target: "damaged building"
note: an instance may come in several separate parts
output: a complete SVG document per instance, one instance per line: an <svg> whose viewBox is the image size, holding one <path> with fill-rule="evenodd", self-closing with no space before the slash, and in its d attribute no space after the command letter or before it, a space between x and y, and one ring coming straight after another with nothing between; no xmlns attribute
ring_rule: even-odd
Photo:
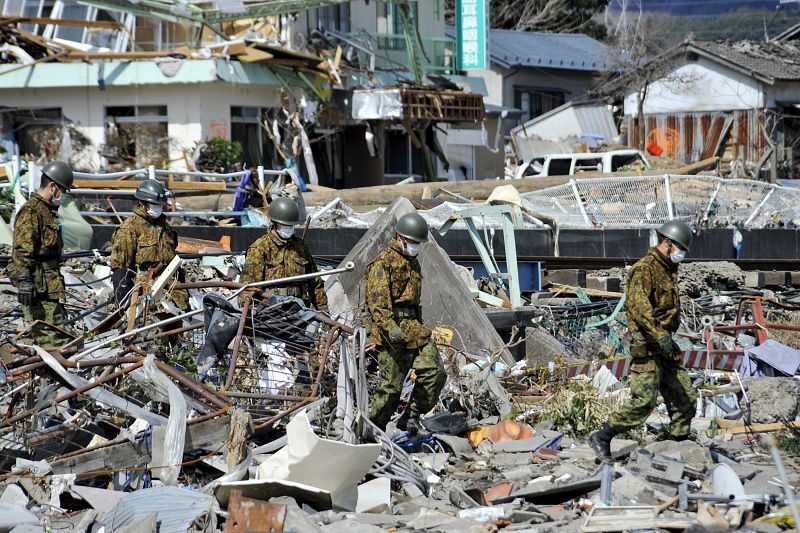
<svg viewBox="0 0 800 533"><path fill-rule="evenodd" d="M779 178L796 178L796 148L798 137L797 106L800 99L800 71L797 66L800 50L793 41L746 42L721 42L688 40L653 60L655 76L646 86L643 118L637 117L639 96L642 88L629 88L624 99L624 121L629 145L649 149L658 156L663 153L678 161L691 163L718 156L725 171L731 171L734 176L764 178L774 181ZM644 119L644 129L639 123Z"/></svg>

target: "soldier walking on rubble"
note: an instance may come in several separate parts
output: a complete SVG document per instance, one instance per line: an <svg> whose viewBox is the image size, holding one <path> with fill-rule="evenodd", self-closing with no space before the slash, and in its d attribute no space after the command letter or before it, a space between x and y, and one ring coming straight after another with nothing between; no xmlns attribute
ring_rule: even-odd
<svg viewBox="0 0 800 533"><path fill-rule="evenodd" d="M446 376L436 344L431 338L431 330L422 321L420 302L422 287L422 274L417 255L421 244L428 241L428 224L419 214L411 213L401 216L396 225L396 234L386 247L367 268L365 297L371 330L371 340L378 347L379 383L371 401L370 420L383 430L397 407L405 378L411 367L415 370L416 380L411 399L410 409L406 409L396 424L398 428L415 434L420 430L419 417L434 407L446 380Z"/></svg>
<svg viewBox="0 0 800 533"><path fill-rule="evenodd" d="M62 229L58 217L58 210L63 194L69 192L74 180L73 172L67 164L61 161L52 161L42 168L40 187L21 208L14 222L12 260L7 269L10 280L16 288L25 319L30 323L39 320L58 326L63 324L63 310L62 301L65 295L65 284L60 269L60 261L63 249ZM41 327L34 327L31 332L35 342L56 342L64 339L58 334L44 334Z"/></svg>
<svg viewBox="0 0 800 533"><path fill-rule="evenodd" d="M630 402L612 415L598 430L589 436L588 443L602 461L613 462L609 445L614 436L643 424L656 406L659 391L667 406L671 420L670 435L673 440L682 441L689 438L691 421L695 408L695 396L690 379L682 361L682 353L671 337L680 326L680 303L677 274L678 266L691 247L692 231L685 223L673 220L660 227L657 232L661 241L634 265L628 277L625 306L630 334L631 369L630 386L632 397Z"/></svg>
<svg viewBox="0 0 800 533"><path fill-rule="evenodd" d="M268 214L271 225L269 231L253 243L247 250L243 274L239 277L241 283L253 283L317 272L316 265L305 241L295 235L295 226L300 223L299 207L295 201L286 197L278 197L269 205ZM307 306L322 312L328 312L328 304L323 282L321 278L318 277L280 287L271 287L268 293L299 298L303 300ZM240 304L256 292L246 291L240 295Z"/></svg>
<svg viewBox="0 0 800 533"><path fill-rule="evenodd" d="M168 222L162 208L167 205L169 193L159 181L152 179L147 179L138 186L134 195L138 202L133 215L127 218L112 234L112 251L111 255L112 281L117 302L122 302L133 286L135 275L148 275L148 270L153 269L150 275L156 275L158 269L165 267L175 256L178 243L177 234ZM180 309L186 309L188 302L188 292L182 291L172 291L171 298Z"/></svg>

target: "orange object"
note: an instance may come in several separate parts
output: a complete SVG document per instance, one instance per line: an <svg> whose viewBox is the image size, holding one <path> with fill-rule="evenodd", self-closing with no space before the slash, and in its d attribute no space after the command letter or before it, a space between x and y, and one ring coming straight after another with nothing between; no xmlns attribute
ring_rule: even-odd
<svg viewBox="0 0 800 533"><path fill-rule="evenodd" d="M481 427L477 427L472 429L467 432L467 437L469 441L473 448L477 448L479 444L488 438L490 428L487 426L483 426Z"/></svg>
<svg viewBox="0 0 800 533"><path fill-rule="evenodd" d="M502 482L504 483L499 483L493 486L487 491L485 495L485 499L489 502L493 501L493 500L506 497L510 495L513 489L513 484L509 482Z"/></svg>
<svg viewBox="0 0 800 533"><path fill-rule="evenodd" d="M209 253L221 251L224 252L231 252L231 237L226 235L221 237L220 241L207 240L187 237L179 237L178 241L177 252L182 253Z"/></svg>
<svg viewBox="0 0 800 533"><path fill-rule="evenodd" d="M488 439L493 443L507 442L526 439L534 436L534 431L529 425L520 423L513 420L506 420L492 427L489 432Z"/></svg>
<svg viewBox="0 0 800 533"><path fill-rule="evenodd" d="M651 141L647 144L646 148L649 153L657 157L661 155L665 151L659 145L656 141Z"/></svg>

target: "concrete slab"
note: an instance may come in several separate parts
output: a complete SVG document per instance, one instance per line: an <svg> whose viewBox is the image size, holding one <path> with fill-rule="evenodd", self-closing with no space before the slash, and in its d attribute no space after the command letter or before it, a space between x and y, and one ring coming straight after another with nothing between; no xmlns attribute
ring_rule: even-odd
<svg viewBox="0 0 800 533"><path fill-rule="evenodd" d="M452 343L458 349L477 354L496 351L505 344L475 301L459 277L449 257L432 238L429 243L421 247L419 256L423 275L422 312L424 321L429 327L448 326L457 331ZM364 302L364 279L367 266L394 235L396 220L404 214L416 211L407 198L399 197L392 205L376 222L347 255L341 264L353 261L356 269L327 279L326 286L331 311L352 318L353 313L361 309ZM514 364L514 359L506 348L501 354L506 364Z"/></svg>

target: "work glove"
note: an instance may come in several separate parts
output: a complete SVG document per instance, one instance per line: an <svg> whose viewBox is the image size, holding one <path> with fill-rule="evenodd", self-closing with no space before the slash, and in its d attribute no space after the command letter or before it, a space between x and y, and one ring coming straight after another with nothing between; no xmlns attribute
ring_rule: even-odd
<svg viewBox="0 0 800 533"><path fill-rule="evenodd" d="M395 326L388 330L388 336L390 341L394 344L404 344L407 342L407 338L402 330L399 326Z"/></svg>
<svg viewBox="0 0 800 533"><path fill-rule="evenodd" d="M18 298L19 303L25 306L30 306L33 304L34 296L34 286L31 272L27 268L19 272L16 278Z"/></svg>
<svg viewBox="0 0 800 533"><path fill-rule="evenodd" d="M133 286L133 272L125 268L117 268L112 273L112 284L114 289L114 293L118 304L121 303Z"/></svg>
<svg viewBox="0 0 800 533"><path fill-rule="evenodd" d="M674 351L674 344L672 338L670 334L666 334L657 340L657 344L660 351L665 355L672 355Z"/></svg>

